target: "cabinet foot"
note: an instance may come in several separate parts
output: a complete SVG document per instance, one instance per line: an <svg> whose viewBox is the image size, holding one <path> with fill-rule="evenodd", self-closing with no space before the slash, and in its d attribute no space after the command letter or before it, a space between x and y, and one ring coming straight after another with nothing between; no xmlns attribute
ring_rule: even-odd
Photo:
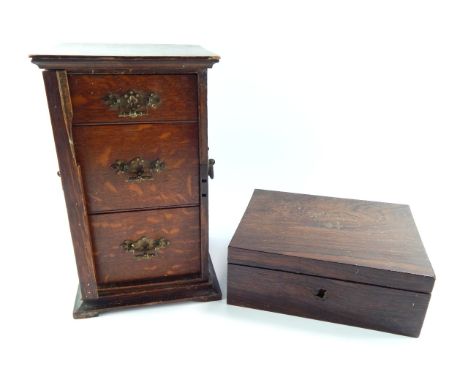
<svg viewBox="0 0 468 382"><path fill-rule="evenodd" d="M76 319L96 317L105 312L120 309L131 308L175 302L188 301L193 301L206 302L210 301L221 300L222 295L216 275L210 257L209 259L209 279L204 282L198 282L182 284L178 286L173 286L166 288L156 289L148 293L130 294L124 294L117 296L107 296L104 298L96 300L83 300L81 294L80 285L78 288L73 313L73 317Z"/></svg>

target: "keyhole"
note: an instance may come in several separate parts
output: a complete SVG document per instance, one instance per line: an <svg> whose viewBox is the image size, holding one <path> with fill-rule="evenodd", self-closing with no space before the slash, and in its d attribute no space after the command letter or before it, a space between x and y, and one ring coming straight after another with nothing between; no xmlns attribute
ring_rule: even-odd
<svg viewBox="0 0 468 382"><path fill-rule="evenodd" d="M318 298L323 299L324 299L327 291L324 289L319 289L319 290L316 295Z"/></svg>

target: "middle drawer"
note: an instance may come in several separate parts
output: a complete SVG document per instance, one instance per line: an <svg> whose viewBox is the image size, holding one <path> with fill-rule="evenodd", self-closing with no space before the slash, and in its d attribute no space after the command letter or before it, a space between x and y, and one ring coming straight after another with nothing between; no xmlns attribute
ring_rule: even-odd
<svg viewBox="0 0 468 382"><path fill-rule="evenodd" d="M199 185L198 126L192 123L182 123L180 124L149 124L127 125L74 126L73 131L76 158L81 168L89 213L181 205L199 204Z"/></svg>

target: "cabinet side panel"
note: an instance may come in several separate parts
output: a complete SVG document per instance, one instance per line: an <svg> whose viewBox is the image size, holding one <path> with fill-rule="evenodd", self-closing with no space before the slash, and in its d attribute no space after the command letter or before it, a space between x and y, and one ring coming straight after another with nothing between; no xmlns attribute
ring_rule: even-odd
<svg viewBox="0 0 468 382"><path fill-rule="evenodd" d="M76 163L74 154L73 143L70 132L71 116L72 112L68 98L67 76L65 71L44 71L43 76L45 85L59 166L68 215L81 289L83 299L96 299L98 296L92 252L92 246L87 213L84 198L82 181L79 167Z"/></svg>
<svg viewBox="0 0 468 382"><path fill-rule="evenodd" d="M414 337L418 337L423 323L430 298L430 294L420 293L317 277L238 265L228 264L228 281L227 300L229 304L316 319L405 335Z"/></svg>
<svg viewBox="0 0 468 382"><path fill-rule="evenodd" d="M207 114L207 70L203 70L198 73L198 91L199 145L200 172L199 176L200 182L200 224L201 273L202 279L207 279L209 275L208 272L209 235L208 202L208 137Z"/></svg>

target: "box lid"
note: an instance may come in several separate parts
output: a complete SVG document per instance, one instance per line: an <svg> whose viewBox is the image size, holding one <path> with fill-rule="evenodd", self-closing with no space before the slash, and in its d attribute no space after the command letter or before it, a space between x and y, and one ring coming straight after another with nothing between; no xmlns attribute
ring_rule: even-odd
<svg viewBox="0 0 468 382"><path fill-rule="evenodd" d="M419 292L430 293L434 284L435 276L416 227L409 206L405 205L326 197L261 190L255 190L245 213L229 245L229 263L299 273Z"/></svg>

